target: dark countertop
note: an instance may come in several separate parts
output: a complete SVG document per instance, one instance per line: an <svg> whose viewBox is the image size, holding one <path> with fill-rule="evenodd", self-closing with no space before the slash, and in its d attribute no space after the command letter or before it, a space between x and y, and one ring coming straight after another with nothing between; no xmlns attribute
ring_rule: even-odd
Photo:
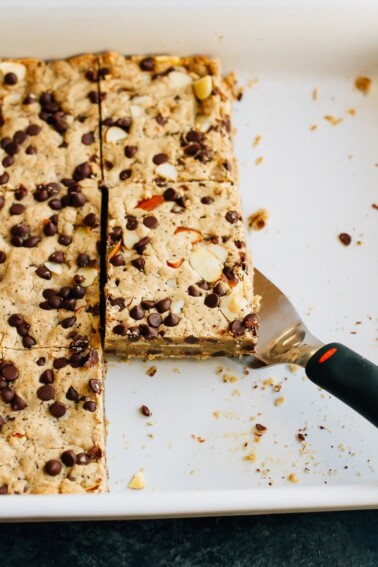
<svg viewBox="0 0 378 567"><path fill-rule="evenodd" d="M323 566L342 567L378 567L378 511L357 511L351 512L189 519L142 521L88 522L24 524L0 524L0 567L20 567L35 565L39 567L64 565L68 567L109 567L173 566L282 567L290 566L301 567Z"/></svg>

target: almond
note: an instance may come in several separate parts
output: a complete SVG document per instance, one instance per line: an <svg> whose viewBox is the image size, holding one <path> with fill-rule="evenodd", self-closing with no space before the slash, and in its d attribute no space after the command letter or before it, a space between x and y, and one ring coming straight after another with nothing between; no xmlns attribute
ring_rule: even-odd
<svg viewBox="0 0 378 567"><path fill-rule="evenodd" d="M131 480L128 485L128 488L136 490L144 489L145 485L144 476L142 469L135 474Z"/></svg>
<svg viewBox="0 0 378 567"><path fill-rule="evenodd" d="M248 303L244 296L237 291L235 289L232 293L223 297L220 302L220 309L223 315L230 321L243 318L245 312L248 306Z"/></svg>
<svg viewBox="0 0 378 567"><path fill-rule="evenodd" d="M178 176L178 173L176 168L172 165L168 163L164 163L159 165L158 165L155 170L158 175L166 179L173 180L171 181L176 181Z"/></svg>
<svg viewBox="0 0 378 567"><path fill-rule="evenodd" d="M116 126L110 126L106 132L105 137L106 142L111 142L115 143L126 138L128 134L125 130Z"/></svg>
<svg viewBox="0 0 378 567"><path fill-rule="evenodd" d="M151 211L153 210L164 202L164 200L163 196L159 195L154 195L150 198L139 201L136 207L147 211Z"/></svg>
<svg viewBox="0 0 378 567"><path fill-rule="evenodd" d="M167 265L172 268L174 268L176 269L180 267L184 261L184 258L180 258L179 260L175 260L167 261Z"/></svg>
<svg viewBox="0 0 378 567"><path fill-rule="evenodd" d="M209 282L213 282L217 280L221 277L223 264L222 263L217 256L212 253L208 246L197 246L190 255L189 260L192 267L202 279Z"/></svg>
<svg viewBox="0 0 378 567"><path fill-rule="evenodd" d="M228 255L226 248L220 245L211 243L207 245L207 246L210 251L224 264L226 262Z"/></svg>
<svg viewBox="0 0 378 567"><path fill-rule="evenodd" d="M184 88L191 84L192 83L192 79L189 75L182 72L174 71L168 74L170 86L173 89L179 89Z"/></svg>
<svg viewBox="0 0 378 567"><path fill-rule="evenodd" d="M53 273L59 275L61 275L63 272L63 268L62 264L47 261L47 262L44 263L44 266Z"/></svg>
<svg viewBox="0 0 378 567"><path fill-rule="evenodd" d="M86 267L82 267L77 271L77 275L83 276L85 278L82 284L81 285L86 288L91 286L98 275L98 270L95 268Z"/></svg>
<svg viewBox="0 0 378 567"><path fill-rule="evenodd" d="M4 76L8 73L14 73L17 77L19 81L23 80L26 74L26 69L24 65L20 63L12 62L4 62L0 63L0 71Z"/></svg>
<svg viewBox="0 0 378 567"><path fill-rule="evenodd" d="M193 89L196 96L201 101L206 99L211 95L212 89L212 80L211 76L207 75L198 80L193 83Z"/></svg>
<svg viewBox="0 0 378 567"><path fill-rule="evenodd" d="M203 236L202 235L198 230L189 228L187 227L179 227L174 231L174 235L176 235L182 233L186 234L189 238L190 242L193 243L199 242L203 240Z"/></svg>
<svg viewBox="0 0 378 567"><path fill-rule="evenodd" d="M125 247L129 249L132 249L135 244L140 240L140 236L136 235L136 231L127 231L124 235L123 240Z"/></svg>

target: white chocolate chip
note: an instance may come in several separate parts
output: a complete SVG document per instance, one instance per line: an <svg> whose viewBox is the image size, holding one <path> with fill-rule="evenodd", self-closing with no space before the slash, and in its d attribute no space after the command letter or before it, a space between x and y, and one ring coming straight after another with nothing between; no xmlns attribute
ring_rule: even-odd
<svg viewBox="0 0 378 567"><path fill-rule="evenodd" d="M189 261L193 269L197 272L200 277L206 281L211 282L218 280L222 274L222 269L223 265L217 256L212 253L208 246L197 246L190 255Z"/></svg>
<svg viewBox="0 0 378 567"><path fill-rule="evenodd" d="M98 275L98 270L95 268L86 267L82 267L77 271L77 275L82 276L85 278L82 284L81 285L86 288L91 286Z"/></svg>
<svg viewBox="0 0 378 567"><path fill-rule="evenodd" d="M210 251L224 264L226 262L228 255L226 248L220 245L211 243L207 245L207 246Z"/></svg>
<svg viewBox="0 0 378 567"><path fill-rule="evenodd" d="M140 237L137 235L135 231L127 231L124 235L123 240L124 244L128 249L132 249L135 244L140 240Z"/></svg>
<svg viewBox="0 0 378 567"><path fill-rule="evenodd" d="M171 312L178 315L182 310L184 306L184 301L182 300L178 300L173 302L172 303L170 309Z"/></svg>
<svg viewBox="0 0 378 567"><path fill-rule="evenodd" d="M220 307L221 311L226 318L230 321L232 321L239 318L243 318L244 314L242 313L248 308L248 303L244 296L237 291L233 291L232 293L223 297L220 302Z"/></svg>
<svg viewBox="0 0 378 567"><path fill-rule="evenodd" d="M51 262L48 261L44 263L44 266L50 271L55 274L60 275L63 273L63 268L62 264L53 262Z"/></svg>
<svg viewBox="0 0 378 567"><path fill-rule="evenodd" d="M178 89L186 87L192 83L192 78L188 75L184 73L176 71L172 71L169 75L169 79L170 87L173 89Z"/></svg>
<svg viewBox="0 0 378 567"><path fill-rule="evenodd" d="M142 96L139 96L133 97L132 102L135 104L139 106L151 106L152 104L152 99L150 96L146 95Z"/></svg>
<svg viewBox="0 0 378 567"><path fill-rule="evenodd" d="M202 101L203 100L207 99L211 94L212 90L212 80L211 76L207 75L198 80L193 83L193 86L194 92L197 98Z"/></svg>
<svg viewBox="0 0 378 567"><path fill-rule="evenodd" d="M4 62L0 63L0 71L4 76L8 73L14 73L17 77L19 81L23 80L26 74L26 69L24 65L20 63L12 62Z"/></svg>
<svg viewBox="0 0 378 567"><path fill-rule="evenodd" d="M130 111L132 118L138 118L142 113L143 112L141 107L136 105L131 105L130 107Z"/></svg>
<svg viewBox="0 0 378 567"><path fill-rule="evenodd" d="M155 170L158 175L166 179L173 180L171 181L176 181L178 176L178 173L176 168L172 165L168 163L164 163L159 165L158 165Z"/></svg>
<svg viewBox="0 0 378 567"><path fill-rule="evenodd" d="M106 132L105 136L106 142L117 142L127 137L127 132L121 128L120 128L116 126L110 126Z"/></svg>
<svg viewBox="0 0 378 567"><path fill-rule="evenodd" d="M177 282L176 278L172 278L172 279L167 280L167 286L172 288L176 287L177 283Z"/></svg>

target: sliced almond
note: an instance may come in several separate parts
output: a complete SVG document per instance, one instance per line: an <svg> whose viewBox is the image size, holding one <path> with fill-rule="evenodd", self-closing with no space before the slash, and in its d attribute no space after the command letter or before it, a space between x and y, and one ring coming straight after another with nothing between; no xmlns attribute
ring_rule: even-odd
<svg viewBox="0 0 378 567"><path fill-rule="evenodd" d="M187 227L179 227L174 231L174 235L176 235L180 234L188 237L191 243L194 243L199 242L203 240L203 238L202 234L198 230L189 228Z"/></svg>
<svg viewBox="0 0 378 567"><path fill-rule="evenodd" d="M135 474L131 480L128 485L128 488L136 490L144 489L145 485L144 476L142 469Z"/></svg>
<svg viewBox="0 0 378 567"><path fill-rule="evenodd" d="M167 280L167 286L171 288L172 288L176 287L177 283L177 282L176 278L172 278L172 279Z"/></svg>
<svg viewBox="0 0 378 567"><path fill-rule="evenodd" d="M0 72L4 75L8 73L14 73L17 77L19 81L23 80L25 78L26 72L26 68L23 64L14 62L4 62L0 63Z"/></svg>
<svg viewBox="0 0 378 567"><path fill-rule="evenodd" d="M77 275L83 276L85 278L82 284L81 285L86 288L91 286L98 275L98 270L95 268L86 267L82 267L77 271Z"/></svg>
<svg viewBox="0 0 378 567"><path fill-rule="evenodd" d="M210 251L224 264L226 261L228 256L228 252L225 247L217 244L210 243L207 246Z"/></svg>
<svg viewBox="0 0 378 567"><path fill-rule="evenodd" d="M131 105L130 107L130 111L132 118L138 118L143 112L142 108L139 106L135 105Z"/></svg>
<svg viewBox="0 0 378 567"><path fill-rule="evenodd" d="M210 117L205 115L198 115L196 118L196 127L199 131L204 132L204 133L208 131L212 124Z"/></svg>
<svg viewBox="0 0 378 567"><path fill-rule="evenodd" d="M179 89L184 88L191 84L192 84L192 79L189 75L182 72L174 71L173 71L169 73L169 82L172 89Z"/></svg>
<svg viewBox="0 0 378 567"><path fill-rule="evenodd" d="M50 262L48 261L44 263L44 266L50 271L55 274L60 275L63 273L63 268L62 264L58 263Z"/></svg>
<svg viewBox="0 0 378 567"><path fill-rule="evenodd" d="M207 99L211 94L213 85L212 84L212 79L210 75L207 75L198 80L193 83L193 89L196 96L200 101Z"/></svg>
<svg viewBox="0 0 378 567"><path fill-rule="evenodd" d="M144 199L138 202L137 207L147 211L151 211L153 210L164 202L164 199L162 195L154 195L150 198L146 199Z"/></svg>
<svg viewBox="0 0 378 567"><path fill-rule="evenodd" d="M173 302L172 303L170 309L171 312L175 314L179 314L182 310L185 304L183 300L178 300Z"/></svg>
<svg viewBox="0 0 378 567"><path fill-rule="evenodd" d="M222 268L223 266L219 259L211 252L207 246L198 246L190 253L189 261L192 267L202 279L209 282L213 282L219 279L222 274Z"/></svg>
<svg viewBox="0 0 378 567"><path fill-rule="evenodd" d="M172 165L168 163L164 163L159 165L158 165L155 170L158 175L166 179L173 180L171 181L176 181L178 176L178 173L176 168Z"/></svg>
<svg viewBox="0 0 378 567"><path fill-rule="evenodd" d="M126 138L128 134L125 130L116 126L110 126L106 132L105 136L106 142L110 142L115 143Z"/></svg>
<svg viewBox="0 0 378 567"><path fill-rule="evenodd" d="M243 318L244 311L248 308L248 303L244 296L235 290L230 294L223 297L220 302L220 308L223 315L230 321L232 321L239 318Z"/></svg>
<svg viewBox="0 0 378 567"><path fill-rule="evenodd" d="M140 240L140 236L136 235L136 231L127 231L124 235L123 240L125 247L129 249L132 249L135 244Z"/></svg>
<svg viewBox="0 0 378 567"><path fill-rule="evenodd" d="M167 261L167 265L172 268L174 268L176 269L180 267L184 261L184 258L181 258L177 260L173 260Z"/></svg>

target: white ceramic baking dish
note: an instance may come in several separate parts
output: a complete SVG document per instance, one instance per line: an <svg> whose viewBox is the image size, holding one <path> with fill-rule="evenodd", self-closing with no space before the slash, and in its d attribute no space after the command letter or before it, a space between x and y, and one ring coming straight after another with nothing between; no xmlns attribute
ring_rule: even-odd
<svg viewBox="0 0 378 567"><path fill-rule="evenodd" d="M220 57L225 71L235 70L246 87L244 99L235 107L236 149L240 161L242 198L246 217L261 206L270 210L268 228L249 237L256 265L289 294L313 332L326 341L338 340L376 361L378 211L371 206L378 201L378 33L378 2L211 2L207 0L184 2L101 2L95 1L25 2L1 1L1 56L63 57L81 52L111 49L126 53L205 53ZM145 373L152 363L110 361L107 383L109 494L84 496L10 496L1 500L0 520L85 519L278 512L378 507L378 440L376 428L307 381L301 371L294 373L284 366L244 374L241 366L225 359L210 361L158 362L154 378ZM372 79L372 90L367 97L354 88L354 79L361 74ZM145 490L133 491L127 485L138 469L144 469ZM259 443L255 443L252 431L256 421L269 428ZM352 234L352 245L344 248L337 238L340 231ZM148 420L137 410L143 403L150 407L154 415ZM305 434L305 442L298 442L297 433ZM278 406L273 402L282 396L285 402Z"/></svg>

